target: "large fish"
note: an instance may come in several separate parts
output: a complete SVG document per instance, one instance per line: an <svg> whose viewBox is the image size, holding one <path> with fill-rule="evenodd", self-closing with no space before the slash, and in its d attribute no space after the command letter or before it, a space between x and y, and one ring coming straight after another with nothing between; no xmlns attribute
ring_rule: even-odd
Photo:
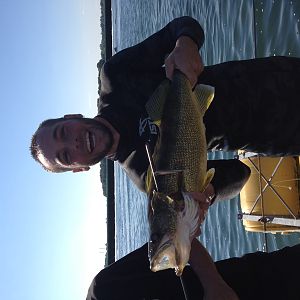
<svg viewBox="0 0 300 300"><path fill-rule="evenodd" d="M214 96L214 87L198 85L193 92L189 80L180 71L176 70L171 83L163 82L153 95L146 108L150 116L160 127L160 136L153 153L153 165L157 183L156 187L152 173L149 167L146 179L151 206L149 213L150 236L149 251L150 267L153 272L169 268L174 268L177 275L180 276L189 259L191 244L191 238L197 229L199 216L198 211L198 203L188 196L185 192L203 192L211 180L214 174L214 169L207 170L207 148L203 118L205 112L209 106Z"/></svg>

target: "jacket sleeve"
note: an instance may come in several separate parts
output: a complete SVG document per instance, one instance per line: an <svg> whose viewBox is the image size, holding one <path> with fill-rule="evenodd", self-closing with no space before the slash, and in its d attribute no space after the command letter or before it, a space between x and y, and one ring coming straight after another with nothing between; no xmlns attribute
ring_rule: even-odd
<svg viewBox="0 0 300 300"><path fill-rule="evenodd" d="M177 40L180 36L188 36L193 39L200 49L204 41L204 33L202 28L196 20L190 17L181 17L175 19L169 23L163 28L140 43L134 46L125 49L117 53L105 63L101 71L100 77L101 83L100 108L115 101L120 101L120 98L116 97L106 96L112 93L115 95L120 94L124 100L126 97L126 93L132 85L136 86L136 93L138 93L138 84L143 79L151 78L153 85L157 86L158 82L157 83L154 77L158 69L162 69L166 55L170 53L174 48ZM162 77L156 79L161 81ZM140 88L145 88L142 84Z"/></svg>
<svg viewBox="0 0 300 300"><path fill-rule="evenodd" d="M247 181L251 173L250 168L239 160L235 159L231 159L227 160L209 160L207 164L207 169L215 168L215 174L212 180L211 184L213 185L215 192L215 197L214 201L228 200L233 198L237 196ZM145 192L145 181L148 165L147 158L142 151L137 151L133 156L127 163L126 166L122 166L125 170L128 175L135 184L141 191Z"/></svg>
<svg viewBox="0 0 300 300"><path fill-rule="evenodd" d="M128 299L132 300L151 299L158 299L165 300L169 299L176 300L184 299L184 296L179 278L175 274L174 269L169 269L157 272L152 272L149 267L148 250L148 244L145 245L122 258L104 269L97 274L91 283L86 300L113 300ZM198 278L191 268L187 265L184 275L186 287L189 292L189 299L194 300L202 299L203 295L203 288Z"/></svg>
<svg viewBox="0 0 300 300"><path fill-rule="evenodd" d="M247 181L249 177L251 172L249 167L237 159L231 159L227 160L209 160L207 168L215 168L215 174L212 180L211 184L213 185L215 192L215 197L214 201L227 200L231 199L237 196Z"/></svg>

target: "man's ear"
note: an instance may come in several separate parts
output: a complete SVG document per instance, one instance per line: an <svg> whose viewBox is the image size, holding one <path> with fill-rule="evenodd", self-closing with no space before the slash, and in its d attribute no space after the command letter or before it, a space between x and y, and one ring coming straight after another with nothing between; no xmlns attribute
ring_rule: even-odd
<svg viewBox="0 0 300 300"><path fill-rule="evenodd" d="M72 169L72 172L75 173L85 171L87 171L91 168L89 167L79 167L81 168L76 168Z"/></svg>
<svg viewBox="0 0 300 300"><path fill-rule="evenodd" d="M64 115L65 120L66 119L73 118L83 118L83 115L81 114L68 114Z"/></svg>

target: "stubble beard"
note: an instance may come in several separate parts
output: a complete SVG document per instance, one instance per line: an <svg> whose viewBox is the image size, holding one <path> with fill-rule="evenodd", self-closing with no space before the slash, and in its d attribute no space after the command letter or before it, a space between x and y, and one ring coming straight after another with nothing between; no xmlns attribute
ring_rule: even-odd
<svg viewBox="0 0 300 300"><path fill-rule="evenodd" d="M97 153L95 157L91 159L90 164L90 165L94 165L98 163L107 156L113 145L114 141L113 135L111 131L104 125L100 123L95 124L96 121L88 119L86 120L89 121L93 121L87 123L91 123L96 130L101 130L103 135L107 137L107 141L105 145L104 150L99 153Z"/></svg>

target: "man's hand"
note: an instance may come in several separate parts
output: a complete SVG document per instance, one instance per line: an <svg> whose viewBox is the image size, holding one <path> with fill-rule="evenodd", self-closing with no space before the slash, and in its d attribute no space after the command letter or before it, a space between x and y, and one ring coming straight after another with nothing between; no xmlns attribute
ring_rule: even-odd
<svg viewBox="0 0 300 300"><path fill-rule="evenodd" d="M197 84L198 77L204 68L203 63L198 50L198 47L194 41L190 37L186 36L180 36L177 41L174 49L166 59L165 61L166 75L171 81L172 79L174 70L178 69L187 76L193 88Z"/></svg>
<svg viewBox="0 0 300 300"><path fill-rule="evenodd" d="M238 300L238 297L231 287L229 287L218 272L216 268L214 263L209 254L200 242L196 239L194 239L191 246L190 259L189 261L192 268L201 282L204 290L204 300Z"/></svg>
<svg viewBox="0 0 300 300"><path fill-rule="evenodd" d="M199 192L191 192L187 193L188 195L198 202L199 206L199 228L196 232L192 239L199 236L201 233L201 226L204 221L205 218L208 210L211 203L211 199L215 196L214 187L210 184L209 184L205 191L201 193Z"/></svg>

